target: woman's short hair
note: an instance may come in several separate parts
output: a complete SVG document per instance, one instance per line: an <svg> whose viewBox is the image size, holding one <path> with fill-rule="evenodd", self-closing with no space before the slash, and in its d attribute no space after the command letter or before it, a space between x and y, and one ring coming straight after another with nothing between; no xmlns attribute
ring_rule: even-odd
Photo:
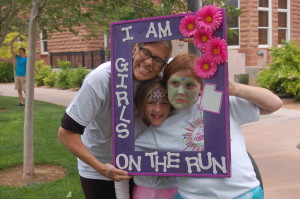
<svg viewBox="0 0 300 199"><path fill-rule="evenodd" d="M23 51L25 54L26 52L25 48L19 48L19 52L20 50Z"/></svg>
<svg viewBox="0 0 300 199"><path fill-rule="evenodd" d="M191 71L195 79L201 84L202 84L201 78L195 74L194 69L195 63L198 57L196 55L192 54L179 54L181 55L177 55L164 69L163 74L163 78L166 83L167 83L170 77L175 73L179 71Z"/></svg>
<svg viewBox="0 0 300 199"><path fill-rule="evenodd" d="M162 43L165 47L166 45L166 47L169 51L168 55L167 60L170 58L172 51L172 44L171 40L160 40L162 41L148 42L142 42L137 44L137 45L139 48L142 47L147 44L156 43Z"/></svg>

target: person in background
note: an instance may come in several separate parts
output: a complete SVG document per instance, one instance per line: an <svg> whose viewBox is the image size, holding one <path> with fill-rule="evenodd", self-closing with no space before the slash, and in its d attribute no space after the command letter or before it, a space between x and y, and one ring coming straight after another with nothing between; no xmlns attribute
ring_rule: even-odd
<svg viewBox="0 0 300 199"><path fill-rule="evenodd" d="M68 107L62 119L61 126L58 131L58 136L63 145L78 158L78 167L81 183L86 199L94 199L105 198L112 199L116 198L114 185L114 181L130 179L130 177L126 171L115 168L112 164L112 150L111 146L112 130L112 118L111 111L112 107L111 100L111 63L108 62L101 65L91 72L85 79L81 88ZM171 41L161 41L157 42L141 43L134 45L132 50L133 58L133 62L132 66L134 81L134 92L142 81L149 80L157 77L164 67L171 54L172 48Z"/></svg>
<svg viewBox="0 0 300 199"><path fill-rule="evenodd" d="M24 102L23 91L25 97L26 85L26 67L27 61L26 52L25 48L19 48L19 54L16 54L12 46L11 51L16 60L15 77L15 90L19 91L18 92L19 99L20 101L19 106L24 106Z"/></svg>

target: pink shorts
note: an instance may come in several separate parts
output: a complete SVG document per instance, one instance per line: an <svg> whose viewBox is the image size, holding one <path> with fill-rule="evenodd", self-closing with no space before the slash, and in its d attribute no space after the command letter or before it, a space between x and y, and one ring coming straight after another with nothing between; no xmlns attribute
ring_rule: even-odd
<svg viewBox="0 0 300 199"><path fill-rule="evenodd" d="M172 199L173 196L177 194L178 188L174 188L158 189L146 187L136 185L134 186L133 195L133 199Z"/></svg>

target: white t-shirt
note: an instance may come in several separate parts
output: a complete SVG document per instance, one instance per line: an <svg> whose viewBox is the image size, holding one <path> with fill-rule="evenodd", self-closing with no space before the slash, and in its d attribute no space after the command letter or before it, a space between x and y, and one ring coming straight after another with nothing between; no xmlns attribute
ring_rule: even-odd
<svg viewBox="0 0 300 199"><path fill-rule="evenodd" d="M136 140L135 144L136 150L145 151L151 151L155 150L166 151L182 151L203 150L204 145L203 128L203 120L202 111L198 110L197 103L196 103L187 109L181 110L174 110L171 115L167 118L161 126L149 126ZM140 176L135 176L134 181L137 185L146 187L157 188L155 189L172 188L177 187L177 183L175 177ZM190 141L193 136L198 136L198 143L191 143Z"/></svg>
<svg viewBox="0 0 300 199"><path fill-rule="evenodd" d="M251 161L247 153L245 142L240 126L246 123L257 121L260 115L259 108L250 102L242 99L230 96L229 100L230 104L229 108L230 110L230 121L231 143L231 170L232 174L231 178L210 178L188 177L177 177L178 189L179 194L184 198L189 199L231 199L252 189L260 185L256 177ZM182 125L183 115L181 120L175 120L169 122L174 124L173 125L158 133L153 132L155 131L146 132L139 137L136 145L144 150L158 150L162 151L177 150L182 150L182 144L178 144L178 137L174 135ZM135 182L144 186L149 186L146 182L142 182L148 180L145 175L142 180L139 176L135 178ZM151 136L153 137L154 143L149 143ZM191 115L190 111L185 110L186 115ZM145 145L144 137L149 141ZM163 129L165 122L159 128Z"/></svg>
<svg viewBox="0 0 300 199"><path fill-rule="evenodd" d="M108 62L101 65L87 75L81 88L71 102L66 111L69 116L78 123L83 126L86 126L83 135L81 135L81 139L86 148L100 161L103 163L112 163L112 152L111 148L112 126L111 91L111 63ZM111 180L101 175L95 170L84 162L78 159L78 168L80 176L91 179L96 179ZM139 81L134 81L134 88L139 85Z"/></svg>

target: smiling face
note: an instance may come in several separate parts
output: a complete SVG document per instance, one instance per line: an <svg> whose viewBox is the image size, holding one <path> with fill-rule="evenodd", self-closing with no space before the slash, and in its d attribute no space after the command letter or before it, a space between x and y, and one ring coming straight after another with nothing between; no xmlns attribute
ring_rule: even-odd
<svg viewBox="0 0 300 199"><path fill-rule="evenodd" d="M194 79L194 76L191 71L187 70L183 70L185 71L179 71L170 76L170 77L167 83L168 89L168 97L169 101L173 106L176 109L185 109L193 105L198 99L199 95L201 91L201 85L198 81Z"/></svg>
<svg viewBox="0 0 300 199"><path fill-rule="evenodd" d="M155 77L160 73L163 67L157 66L155 64L152 57L146 59L142 57L140 51L141 50L139 47L135 46L133 49L133 70L134 78L141 81L153 79ZM162 60L166 61L168 58L170 51L167 46L160 42L156 42L152 43L147 43L141 47L149 53L154 57L160 58Z"/></svg>
<svg viewBox="0 0 300 199"><path fill-rule="evenodd" d="M148 97L146 102L145 109L145 117L146 123L151 124L154 126L160 126L169 115L171 107L171 106L167 99L167 92L165 88L160 87L153 90Z"/></svg>

